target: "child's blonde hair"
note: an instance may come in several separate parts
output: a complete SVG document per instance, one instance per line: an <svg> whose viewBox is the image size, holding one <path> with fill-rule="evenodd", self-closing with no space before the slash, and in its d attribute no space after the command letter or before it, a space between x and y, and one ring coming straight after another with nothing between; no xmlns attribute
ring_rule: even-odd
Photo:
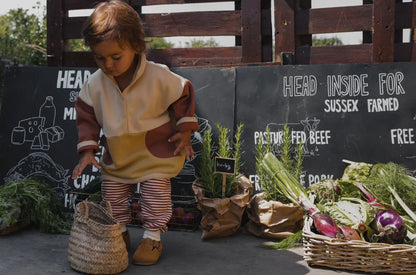
<svg viewBox="0 0 416 275"><path fill-rule="evenodd" d="M84 26L82 33L86 45L93 46L105 40L111 40L118 41L122 45L125 43L129 43L132 48L140 51L140 53L145 51L145 37L140 18L137 12L129 5L123 1L115 0L109 0L111 1L101 3L97 5L93 13L89 17Z"/></svg>

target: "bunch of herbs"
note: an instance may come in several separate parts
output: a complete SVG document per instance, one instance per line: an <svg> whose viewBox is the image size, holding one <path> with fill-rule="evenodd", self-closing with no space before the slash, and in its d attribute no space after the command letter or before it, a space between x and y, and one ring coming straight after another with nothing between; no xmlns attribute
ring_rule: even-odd
<svg viewBox="0 0 416 275"><path fill-rule="evenodd" d="M219 173L215 173L215 158L216 156L224 158L235 158L235 173L231 175L226 175L226 181L225 196L228 197L235 195L237 188L237 177L240 172L242 164L241 157L243 153L242 148L243 141L242 140L242 134L243 124L239 124L235 130L235 133L232 142L230 142L230 133L229 129L218 124L217 123L217 128L219 131L218 144L214 143L212 131L211 129L207 130L203 133L202 149L199 173L201 181L205 191L205 196L209 198L217 198L222 197L222 189L223 175Z"/></svg>
<svg viewBox="0 0 416 275"><path fill-rule="evenodd" d="M47 183L40 182L34 179L26 179L23 180L8 182L1 186L0 187L0 197L4 200L17 203L20 205L21 211L19 219L19 222L23 224L33 224L39 227L41 231L49 233L58 233L69 234L72 222L71 218L66 215L63 208L62 203L58 198L56 193L50 187Z"/></svg>

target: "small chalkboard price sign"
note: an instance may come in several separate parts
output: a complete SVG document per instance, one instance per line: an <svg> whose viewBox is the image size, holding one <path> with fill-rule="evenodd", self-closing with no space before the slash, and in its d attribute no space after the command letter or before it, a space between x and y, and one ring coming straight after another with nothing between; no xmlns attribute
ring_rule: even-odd
<svg viewBox="0 0 416 275"><path fill-rule="evenodd" d="M228 174L230 175L235 174L235 159L233 158L228 158L216 157L215 160L215 173L220 173L223 175L222 190L222 197L225 197L226 177L227 173Z"/></svg>

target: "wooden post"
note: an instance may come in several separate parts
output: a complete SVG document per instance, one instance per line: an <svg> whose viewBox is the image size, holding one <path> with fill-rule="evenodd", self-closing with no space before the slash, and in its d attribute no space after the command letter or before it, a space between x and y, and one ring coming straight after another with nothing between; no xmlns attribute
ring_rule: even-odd
<svg viewBox="0 0 416 275"><path fill-rule="evenodd" d="M395 4L396 0L377 0L373 2L373 12L372 16L373 22L372 45L372 63L381 62L394 62L394 49L395 27Z"/></svg>
<svg viewBox="0 0 416 275"><path fill-rule="evenodd" d="M274 6L275 28L275 61L282 63L282 54L292 54L293 57L295 53L295 0L274 0Z"/></svg>
<svg viewBox="0 0 416 275"><path fill-rule="evenodd" d="M273 61L273 39L271 13L271 1L269 0L261 0L261 8L262 14L261 16L262 20L261 24L262 50L261 48L262 56L262 62L268 62Z"/></svg>
<svg viewBox="0 0 416 275"><path fill-rule="evenodd" d="M247 0L241 1L242 27L241 35L242 53L242 63L260 63L262 60L262 51L261 20L261 1L257 0Z"/></svg>
<svg viewBox="0 0 416 275"><path fill-rule="evenodd" d="M226 190L226 174L222 174L223 178L222 183L222 198L226 197L225 196Z"/></svg>
<svg viewBox="0 0 416 275"><path fill-rule="evenodd" d="M295 34L295 46L298 47L303 45L312 46L312 35L310 34L298 35L296 32L296 27L294 32ZM311 0L296 0L295 5L295 16L297 10L307 10L311 9ZM296 22L296 16L295 18L295 24Z"/></svg>
<svg viewBox="0 0 416 275"><path fill-rule="evenodd" d="M65 49L65 42L63 38L63 24L64 16L68 16L63 11L63 0L47 0L47 62L48 66L63 66L63 53Z"/></svg>

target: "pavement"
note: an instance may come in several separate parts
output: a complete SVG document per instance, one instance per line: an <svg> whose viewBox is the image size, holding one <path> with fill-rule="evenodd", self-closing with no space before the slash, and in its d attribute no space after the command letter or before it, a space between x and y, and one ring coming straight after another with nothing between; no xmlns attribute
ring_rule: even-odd
<svg viewBox="0 0 416 275"><path fill-rule="evenodd" d="M303 251L302 247L293 248L288 250L282 250L266 249L259 246L268 240L256 237L241 230L232 236L208 240L201 240L202 229L198 229L194 231L171 231L162 234L163 252L159 262L152 266L141 266L131 265L120 274L125 275L136 274L143 275L147 274L192 275L206 274L215 275L230 275L237 274L241 275L260 274L299 275L303 274L320 275L329 275L360 274L356 272L343 271L322 267L310 267L303 259ZM7 275L81 274L71 268L67 260L67 252L69 235L65 235L41 233L37 228L27 228L9 235L0 236L0 275ZM132 246L129 252L130 258L140 241L143 231L142 227L128 227L131 238Z"/></svg>

